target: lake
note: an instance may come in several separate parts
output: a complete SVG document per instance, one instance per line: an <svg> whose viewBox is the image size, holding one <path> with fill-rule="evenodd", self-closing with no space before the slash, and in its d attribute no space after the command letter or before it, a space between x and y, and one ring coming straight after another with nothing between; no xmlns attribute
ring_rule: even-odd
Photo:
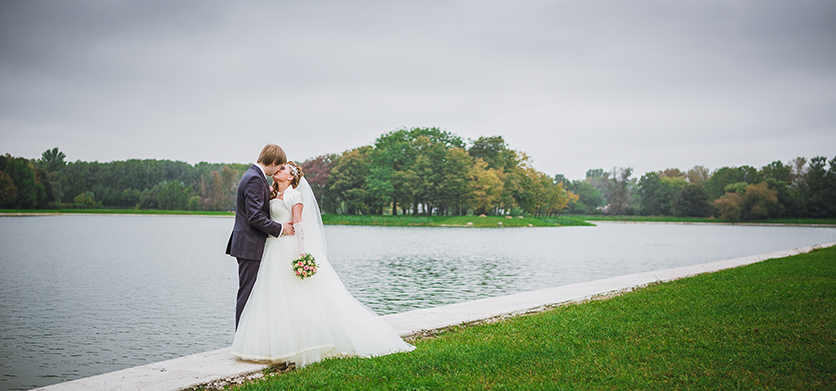
<svg viewBox="0 0 836 391"><path fill-rule="evenodd" d="M231 217L164 216L66 216L0 217L0 315L0 390L28 389L230 346L233 337L237 263L224 252L233 221ZM596 227L534 228L483 228L326 226L329 258L350 292L381 315L640 272L708 262L836 241L836 228L601 223Z"/></svg>

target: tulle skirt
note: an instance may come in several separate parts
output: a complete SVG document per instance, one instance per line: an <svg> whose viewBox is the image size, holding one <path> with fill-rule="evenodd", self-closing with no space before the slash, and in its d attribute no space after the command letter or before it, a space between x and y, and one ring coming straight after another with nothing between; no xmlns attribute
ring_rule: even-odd
<svg viewBox="0 0 836 391"><path fill-rule="evenodd" d="M329 357L352 356L369 357L413 350L413 346L404 342L384 320L352 296L344 286L323 254L316 247L305 249L315 256L319 268L315 276L301 280L293 272L290 261L300 257L294 236L284 236L279 238L267 238L263 257L252 292L241 315L231 350L232 354L244 360L264 362L294 362L298 368Z"/></svg>

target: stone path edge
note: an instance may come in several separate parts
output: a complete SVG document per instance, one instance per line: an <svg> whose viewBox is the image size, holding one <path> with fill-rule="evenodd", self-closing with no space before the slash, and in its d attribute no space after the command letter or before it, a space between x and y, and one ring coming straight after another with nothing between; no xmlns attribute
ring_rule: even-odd
<svg viewBox="0 0 836 391"><path fill-rule="evenodd" d="M659 224L682 225L714 225L737 226L752 226L775 227L801 227L824 228L836 228L836 224L793 223L761 223L739 222L698 222L676 221L641 221L619 220L586 220L587 222L595 224L605 224L609 223L622 224Z"/></svg>
<svg viewBox="0 0 836 391"><path fill-rule="evenodd" d="M836 246L835 242L689 266L633 274L508 295L382 316L404 339L411 340L433 335L450 328L471 324L484 323L537 312L553 307L613 296L652 284L738 267L767 260L806 253L817 249ZM267 366L263 364L241 361L230 354L228 347L216 350L126 369L48 386L36 389L43 391L106 390L186 390L226 383L238 382L248 378L260 377Z"/></svg>

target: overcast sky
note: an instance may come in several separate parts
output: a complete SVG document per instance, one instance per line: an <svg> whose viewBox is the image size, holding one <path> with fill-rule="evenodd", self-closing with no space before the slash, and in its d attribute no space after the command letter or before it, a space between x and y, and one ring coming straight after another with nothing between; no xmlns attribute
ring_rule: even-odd
<svg viewBox="0 0 836 391"><path fill-rule="evenodd" d="M633 167L637 175L661 169L750 165L760 167L775 160L836 155L836 2L831 0L505 1L171 1L79 1L1 0L0 5L0 152L37 159L44 150L58 146L71 160L106 161L140 158L245 163L254 161L264 143L279 143L294 161L372 144L380 134L405 127L438 127L467 139L500 134L512 148L529 154L537 170L580 180L592 168Z"/></svg>

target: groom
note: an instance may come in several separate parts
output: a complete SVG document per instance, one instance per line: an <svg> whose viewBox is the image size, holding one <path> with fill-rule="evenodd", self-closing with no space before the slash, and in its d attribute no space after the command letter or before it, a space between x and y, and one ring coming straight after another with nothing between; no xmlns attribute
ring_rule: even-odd
<svg viewBox="0 0 836 391"><path fill-rule="evenodd" d="M283 224L270 220L269 207L270 190L267 178L273 175L281 165L286 164L286 154L279 145L269 144L264 147L259 156L257 163L249 168L244 174L240 180L237 192L235 221L233 230L226 249L226 254L236 257L238 262L239 286L237 297L235 325L237 329L241 314L253 288L259 268L266 239L269 235L275 237L282 235L293 235L293 227L291 222Z"/></svg>

